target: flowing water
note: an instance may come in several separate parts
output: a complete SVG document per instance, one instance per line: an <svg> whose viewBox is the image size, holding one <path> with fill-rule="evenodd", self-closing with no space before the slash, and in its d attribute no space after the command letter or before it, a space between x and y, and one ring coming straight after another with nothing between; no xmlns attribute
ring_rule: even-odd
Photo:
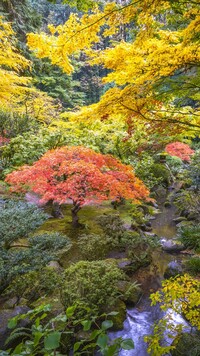
<svg viewBox="0 0 200 356"><path fill-rule="evenodd" d="M164 313L160 310L159 305L151 306L151 302L149 298L150 293L160 287L164 272L169 263L180 263L183 258L181 255L174 254L174 255L163 252L158 249L153 252L153 262L150 268L150 273L147 278L148 282L147 292L143 296L136 307L127 310L127 317L124 323L124 329L121 331L110 333L111 340L118 337L127 338L131 338L134 342L135 348L132 350L121 350L118 356L145 356L149 355L147 352L147 344L143 341L144 336L152 333L153 325L156 321L164 317ZM161 238L172 239L176 234L176 227L173 219L175 216L175 209L172 205L171 209L163 207L161 212L157 215L156 219L152 221L153 232ZM187 327L186 321L179 315L169 310L166 312L171 314L175 324L182 324ZM169 343L170 341L166 334L165 343ZM152 268L154 272L152 275ZM145 272L149 274L149 271Z"/></svg>

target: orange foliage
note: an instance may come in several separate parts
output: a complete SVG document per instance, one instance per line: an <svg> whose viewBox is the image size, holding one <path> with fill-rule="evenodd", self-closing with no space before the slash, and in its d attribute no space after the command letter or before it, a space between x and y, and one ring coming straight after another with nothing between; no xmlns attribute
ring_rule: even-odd
<svg viewBox="0 0 200 356"><path fill-rule="evenodd" d="M179 157L181 160L189 162L190 160L191 155L194 154L194 150L192 150L189 146L189 145L179 142L169 143L165 148L165 150L169 155Z"/></svg>
<svg viewBox="0 0 200 356"><path fill-rule="evenodd" d="M72 200L73 204L78 204L81 206L92 201L98 202L109 199L119 199L122 197L136 201L148 198L149 192L143 183L134 175L132 167L124 165L116 159L109 155L104 155L97 153L90 149L80 146L76 147L64 147L57 149L48 151L43 157L31 166L24 166L17 171L8 174L6 180L12 187L12 191L17 192L25 192L30 190L40 195L40 201L44 203L51 201L56 202L60 204L65 203L68 199Z"/></svg>

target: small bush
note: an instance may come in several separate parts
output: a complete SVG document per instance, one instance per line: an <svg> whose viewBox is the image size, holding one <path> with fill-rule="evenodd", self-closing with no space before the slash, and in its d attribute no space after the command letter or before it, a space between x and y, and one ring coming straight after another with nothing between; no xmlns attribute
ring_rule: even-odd
<svg viewBox="0 0 200 356"><path fill-rule="evenodd" d="M78 245L80 252L81 256L86 260L90 261L99 260L103 259L108 251L109 248L107 239L103 236L92 234L88 234L90 235L83 235L78 238Z"/></svg>
<svg viewBox="0 0 200 356"><path fill-rule="evenodd" d="M125 280L126 278L125 274L117 267L115 262L105 260L107 261L81 261L69 267L64 274L64 279L62 287L62 300L65 307L74 303L78 305L83 305L87 308L91 309L91 313L101 312L105 310L105 307L111 307L115 305L116 301L120 294L117 285L119 280Z"/></svg>
<svg viewBox="0 0 200 356"><path fill-rule="evenodd" d="M145 184L149 189L151 189L155 186L161 184L162 184L162 175L155 175L154 173L154 169L156 168L151 168L154 166L155 162L154 160L149 154L145 153L144 153L137 162L134 163L134 168L136 176L140 178Z"/></svg>
<svg viewBox="0 0 200 356"><path fill-rule="evenodd" d="M199 274L200 272L200 257L193 257L189 259L186 263L186 267L188 271L195 275Z"/></svg>
<svg viewBox="0 0 200 356"><path fill-rule="evenodd" d="M190 216L188 215L193 216L193 220L199 221L200 217L200 195L195 193L193 190L183 190L176 194L176 199L175 197L174 203L176 206L178 210L181 215L189 217Z"/></svg>
<svg viewBox="0 0 200 356"><path fill-rule="evenodd" d="M191 157L194 153L194 150L191 149L189 145L184 143L180 142L179 141L168 144L165 148L165 150L169 155L178 157L182 160L188 162L189 162Z"/></svg>
<svg viewBox="0 0 200 356"><path fill-rule="evenodd" d="M57 251L61 249L65 248L69 249L71 246L71 242L69 238L57 232L52 232L54 233L46 233L34 236L28 239L30 247L36 249L41 252L42 251L50 251L54 254Z"/></svg>
<svg viewBox="0 0 200 356"><path fill-rule="evenodd" d="M1 215L0 224L0 246L6 249L10 248L11 244L20 238L27 238L28 234L40 226L48 217L43 211L32 204L30 204L23 202L18 202L10 201L0 206L0 217Z"/></svg>
<svg viewBox="0 0 200 356"><path fill-rule="evenodd" d="M167 155L166 158L166 162L170 169L173 175L175 175L175 176L183 171L184 164L183 164L182 160L178 157Z"/></svg>
<svg viewBox="0 0 200 356"><path fill-rule="evenodd" d="M46 267L41 269L38 271L31 271L22 275L16 277L5 291L4 295L9 296L16 296L19 298L24 298L31 302L32 302L45 295L45 296L53 294L56 291L57 294L59 294L59 290L61 283L61 276L56 271L51 268Z"/></svg>
<svg viewBox="0 0 200 356"><path fill-rule="evenodd" d="M160 181L160 183L166 186L168 186L170 183L170 173L168 169L163 165L158 163L156 163L152 165L150 171L153 175L154 177Z"/></svg>
<svg viewBox="0 0 200 356"><path fill-rule="evenodd" d="M200 251L200 225L195 225L197 226L188 226L182 227L179 231L179 236L181 241L184 245L186 247L191 249L195 249L196 251Z"/></svg>

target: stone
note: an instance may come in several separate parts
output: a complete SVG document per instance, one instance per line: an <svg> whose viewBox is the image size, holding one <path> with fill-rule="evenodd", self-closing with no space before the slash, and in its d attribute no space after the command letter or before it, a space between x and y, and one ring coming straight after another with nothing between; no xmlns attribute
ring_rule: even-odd
<svg viewBox="0 0 200 356"><path fill-rule="evenodd" d="M167 201L164 203L164 207L169 208L172 206L171 202Z"/></svg>
<svg viewBox="0 0 200 356"><path fill-rule="evenodd" d="M178 253L186 248L185 247L184 245L183 245L178 241L174 239L175 240L169 239L171 240L168 240L164 238L160 240L162 248L162 249L167 252L172 253Z"/></svg>
<svg viewBox="0 0 200 356"><path fill-rule="evenodd" d="M187 218L182 216L181 216L178 217L173 219L173 220L175 223L179 223L183 221L187 221Z"/></svg>
<svg viewBox="0 0 200 356"><path fill-rule="evenodd" d="M186 221L182 221L180 222L176 225L178 228L186 226L190 226L192 223L190 221L184 220Z"/></svg>
<svg viewBox="0 0 200 356"><path fill-rule="evenodd" d="M16 296L12 298L11 298L4 303L3 305L3 309L13 309L17 303L18 302L18 298Z"/></svg>
<svg viewBox="0 0 200 356"><path fill-rule="evenodd" d="M0 349L6 349L11 346L10 344L5 346L6 339L8 338L12 331L11 329L8 329L7 325L9 320L19 314L23 314L28 312L30 309L26 306L20 307L22 306L17 306L13 309L8 309L0 310ZM29 322L27 319L23 319L25 320L20 321L19 326L22 327L26 326L30 323Z"/></svg>
<svg viewBox="0 0 200 356"><path fill-rule="evenodd" d="M122 295L120 298L120 299L128 305L134 306L139 300L142 294L141 288L140 287L136 285L136 286L130 282L126 281L119 281L118 284L118 288Z"/></svg>
<svg viewBox="0 0 200 356"><path fill-rule="evenodd" d="M48 267L49 267L56 270L57 271L63 270L62 269L60 265L57 261L50 261L47 266Z"/></svg>
<svg viewBox="0 0 200 356"><path fill-rule="evenodd" d="M168 265L164 273L164 278L168 279L169 278L177 276L178 274L182 274L183 273L183 269L180 263L179 263L175 261L171 261Z"/></svg>

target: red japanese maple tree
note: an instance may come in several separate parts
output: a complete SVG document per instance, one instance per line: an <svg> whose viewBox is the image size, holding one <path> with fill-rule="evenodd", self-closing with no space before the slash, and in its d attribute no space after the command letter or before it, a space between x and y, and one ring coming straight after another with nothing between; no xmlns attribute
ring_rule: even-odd
<svg viewBox="0 0 200 356"><path fill-rule="evenodd" d="M17 170L7 175L6 180L12 186L11 190L15 192L24 192L31 191L40 195L40 202L45 203L51 201L60 205L69 199L73 202L72 213L72 220L73 226L78 226L78 218L77 214L83 205L92 201L100 202L104 200L125 198L139 201L148 197L149 192L143 183L134 174L132 167L123 164L111 156L97 153L90 149L80 146L74 147L64 147L49 151L40 159L31 166L24 166Z"/></svg>
<svg viewBox="0 0 200 356"><path fill-rule="evenodd" d="M173 142L175 143L171 143L167 145L166 144L165 150L169 155L178 157L182 160L188 162L190 161L190 158L193 153L194 155L194 150L191 149L188 144L186 144L179 142Z"/></svg>

